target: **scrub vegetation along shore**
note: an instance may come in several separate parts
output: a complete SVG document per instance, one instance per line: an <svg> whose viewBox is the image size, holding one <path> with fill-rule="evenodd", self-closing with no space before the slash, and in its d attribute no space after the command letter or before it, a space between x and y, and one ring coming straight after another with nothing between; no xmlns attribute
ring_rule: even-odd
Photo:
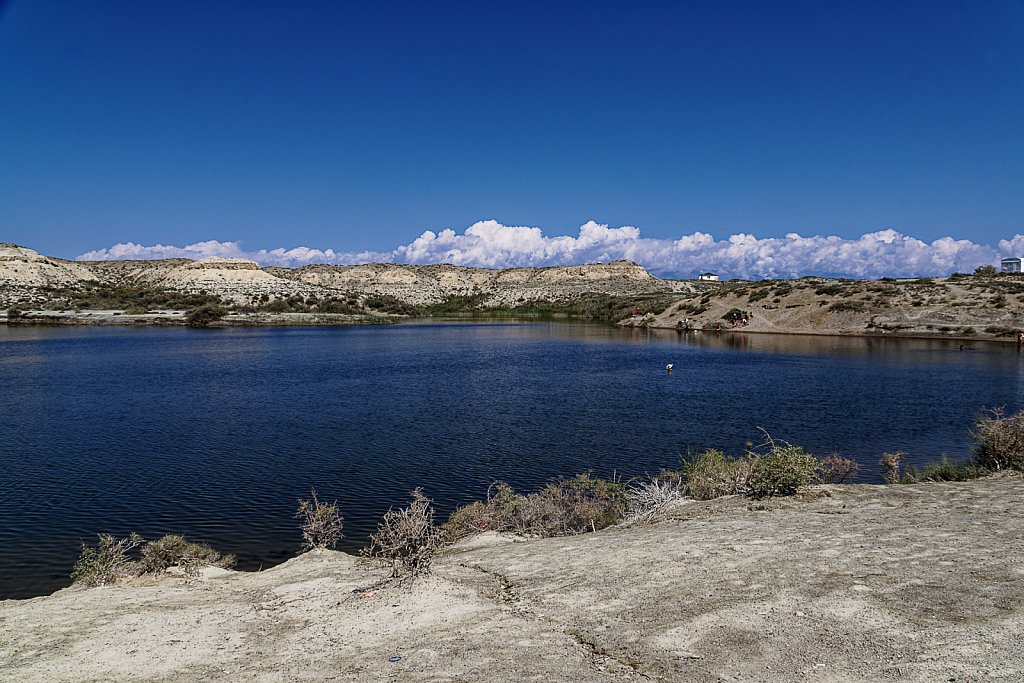
<svg viewBox="0 0 1024 683"><path fill-rule="evenodd" d="M853 464L835 456L817 458L798 447L767 438L764 446L734 457L712 450L690 456L680 467L639 482L620 482L582 474L525 495L497 482L483 501L463 507L438 526L429 498L416 489L408 506L388 511L360 559L332 551L344 530L338 501L299 500L297 514L303 554L282 565L256 574L230 572L233 559L176 535L152 541L101 535L96 546L85 545L74 571L76 586L44 598L0 603L0 676L20 680L323 680L635 680L901 680L1014 681L1024 666L1018 635L1024 627L1024 508L1024 416L993 411L976 420L972 458L915 472L901 471L898 454L883 454L879 463L892 485L835 485L853 472Z"/></svg>
<svg viewBox="0 0 1024 683"><path fill-rule="evenodd" d="M687 330L1012 339L1024 328L1024 275L996 273L991 266L945 278L890 279L867 281L806 277L795 280L714 282L658 279L632 261L568 266L495 270L447 265L366 264L350 266L311 265L295 269L267 267L242 259L71 262L47 257L25 247L0 243L0 322L19 323L148 325L189 323L185 314L206 307L223 313L206 319L203 325L324 325L385 323L412 316L494 316L589 319L627 326Z"/></svg>

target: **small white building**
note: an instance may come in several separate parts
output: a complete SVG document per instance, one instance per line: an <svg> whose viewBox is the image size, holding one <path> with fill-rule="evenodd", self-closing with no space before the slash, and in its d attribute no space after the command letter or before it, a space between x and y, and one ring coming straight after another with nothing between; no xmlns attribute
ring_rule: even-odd
<svg viewBox="0 0 1024 683"><path fill-rule="evenodd" d="M698 279L701 281L719 281L719 275L709 272L699 274Z"/></svg>
<svg viewBox="0 0 1024 683"><path fill-rule="evenodd" d="M1009 257L1001 259L1001 272L1008 273L1021 273L1024 269L1024 258L1018 257Z"/></svg>

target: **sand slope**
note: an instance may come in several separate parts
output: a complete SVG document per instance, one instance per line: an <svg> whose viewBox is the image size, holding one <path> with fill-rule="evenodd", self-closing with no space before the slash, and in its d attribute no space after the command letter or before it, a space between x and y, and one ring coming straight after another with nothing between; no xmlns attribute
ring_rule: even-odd
<svg viewBox="0 0 1024 683"><path fill-rule="evenodd" d="M371 585L379 573L358 568L352 557L332 552L309 554L262 573L215 572L198 582L169 577L144 585L62 591L50 597L0 603L0 679L27 681L159 680L295 681L299 680L390 681L1019 681L1024 667L1024 478L1006 477L959 484L820 487L798 498L761 504L735 498L681 504L652 526L612 529L586 536L519 542L483 537L438 562L435 575L412 586L359 594L352 589Z"/></svg>

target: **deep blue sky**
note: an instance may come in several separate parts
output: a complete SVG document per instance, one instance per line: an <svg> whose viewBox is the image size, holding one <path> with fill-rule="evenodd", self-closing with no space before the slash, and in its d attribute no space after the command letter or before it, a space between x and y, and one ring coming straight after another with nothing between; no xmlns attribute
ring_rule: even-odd
<svg viewBox="0 0 1024 683"><path fill-rule="evenodd" d="M549 234L572 234L586 220L639 226L646 237L674 237L700 229L721 238L743 230L765 238L791 232L853 236L887 227L927 240L946 235L990 243L1024 231L1024 4L1021 0L889 2L455 3L277 3L8 0L0 10L0 240L21 243L53 255L69 256L122 241L180 244L207 239L242 240L247 248L305 245L345 250L390 249L428 229L463 228L480 219L541 227Z"/></svg>

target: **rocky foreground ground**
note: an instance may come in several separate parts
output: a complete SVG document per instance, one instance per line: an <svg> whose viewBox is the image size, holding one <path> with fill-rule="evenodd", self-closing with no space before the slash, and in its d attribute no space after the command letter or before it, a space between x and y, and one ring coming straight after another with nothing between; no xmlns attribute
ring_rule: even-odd
<svg viewBox="0 0 1024 683"><path fill-rule="evenodd" d="M316 551L260 573L210 572L199 580L168 577L128 586L63 590L49 597L0 603L0 679L15 681L159 680L302 681L1021 681L1024 662L1024 477L1006 476L968 482L886 486L822 486L794 498L758 502L736 497L678 504L650 525L614 528L583 536L526 541L492 536L475 537L438 561L433 575L411 585L359 592L382 576L341 553Z"/></svg>

